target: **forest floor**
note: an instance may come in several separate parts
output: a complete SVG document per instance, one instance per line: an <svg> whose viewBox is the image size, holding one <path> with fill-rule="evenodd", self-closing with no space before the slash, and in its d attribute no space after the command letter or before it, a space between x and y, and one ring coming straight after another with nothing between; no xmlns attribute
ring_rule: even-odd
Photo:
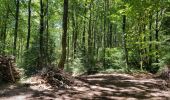
<svg viewBox="0 0 170 100"><path fill-rule="evenodd" d="M170 100L170 89L165 86L167 85L164 80L158 79L153 78L152 75L148 74L128 74L112 73L108 74L104 73L104 74L87 75L79 76L75 81L76 85L71 86L66 89L63 88L53 89L49 86L46 84L44 84L42 80L34 77L27 79L27 80L17 84L13 85L12 84L4 85L0 87L0 100L137 100L141 99L146 100Z"/></svg>

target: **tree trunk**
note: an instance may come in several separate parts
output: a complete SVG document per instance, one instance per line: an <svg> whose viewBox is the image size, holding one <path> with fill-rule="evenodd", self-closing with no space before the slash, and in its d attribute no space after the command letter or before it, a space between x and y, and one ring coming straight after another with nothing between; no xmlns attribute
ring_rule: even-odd
<svg viewBox="0 0 170 100"><path fill-rule="evenodd" d="M6 37L7 29L7 25L9 14L9 10L7 8L5 19L4 28L2 34L3 35L2 38L3 42L2 40L3 44L3 52L2 50L3 55L5 55L6 41Z"/></svg>
<svg viewBox="0 0 170 100"><path fill-rule="evenodd" d="M75 57L77 50L77 44L78 32L78 18L76 14L75 16L75 28L74 41L74 59L76 56Z"/></svg>
<svg viewBox="0 0 170 100"><path fill-rule="evenodd" d="M76 27L75 14L75 9L73 4L72 6L72 12L73 10L72 19L72 29L73 27L72 34L72 51L73 49L72 53L73 51L72 55L73 59L75 58L75 37L76 31Z"/></svg>
<svg viewBox="0 0 170 100"><path fill-rule="evenodd" d="M150 30L149 37L149 42L150 40L149 49L149 54L151 54L152 50L152 42L151 44L152 40L152 15L150 15L149 18L149 32ZM150 55L149 58L149 66L151 66L152 62L152 55Z"/></svg>
<svg viewBox="0 0 170 100"><path fill-rule="evenodd" d="M106 44L106 22L107 14L106 16L107 12L106 14L107 10L106 3L107 0L105 0L104 3L104 25L103 28L104 26L103 32L104 32L103 36L104 34L103 39L103 66L105 70L106 65L105 58Z"/></svg>
<svg viewBox="0 0 170 100"><path fill-rule="evenodd" d="M83 53L83 56L85 56L86 52L85 42L86 36L85 38L86 30L86 21L84 17L84 21L83 19L84 23L83 24L83 29L82 42L82 47L83 51L82 49ZM85 7L84 11L85 17L86 15L87 9ZM86 5L85 4L85 6L86 6Z"/></svg>
<svg viewBox="0 0 170 100"><path fill-rule="evenodd" d="M114 24L114 46L117 47L118 45L118 41L117 28L117 24Z"/></svg>
<svg viewBox="0 0 170 100"><path fill-rule="evenodd" d="M45 54L46 62L46 66L49 62L49 51L48 53L49 45L49 3L48 5L49 1L47 0L46 4L47 2L46 7L46 47Z"/></svg>
<svg viewBox="0 0 170 100"><path fill-rule="evenodd" d="M18 34L18 29L19 15L19 3L20 5L19 0L16 0L16 7L15 20L15 25L14 34L14 38L13 51L13 55L16 56L17 40Z"/></svg>
<svg viewBox="0 0 170 100"><path fill-rule="evenodd" d="M30 38L31 24L31 0L29 0L28 5L28 27L27 40L26 48L28 51L29 48Z"/></svg>
<svg viewBox="0 0 170 100"><path fill-rule="evenodd" d="M92 1L90 4L89 12L90 10L90 15L88 29L89 27L88 32L88 64L89 62L88 67L88 72L90 72L92 68L92 26L91 28L92 20L92 10L91 12L92 6Z"/></svg>
<svg viewBox="0 0 170 100"><path fill-rule="evenodd" d="M43 0L40 0L40 24L39 35L40 33L39 40L39 47L40 45L39 50L40 48L39 53L40 53L39 56L39 66L42 68L44 65L44 45L43 40L44 40L43 36L44 32L44 7Z"/></svg>
<svg viewBox="0 0 170 100"><path fill-rule="evenodd" d="M62 71L64 68L64 66L66 58L66 49L67 43L66 45L67 39L66 41L67 35L67 26L68 12L68 0L64 0L64 8L63 21L63 28L62 41L62 53L58 66Z"/></svg>
<svg viewBox="0 0 170 100"><path fill-rule="evenodd" d="M158 20L159 14L158 16L159 12L158 10L156 13L156 24L155 29L156 27L155 32L155 37L157 43L159 40L158 37L159 36L158 33L159 33L158 24L159 18ZM156 63L160 62L158 60L158 44L156 43L155 47L156 51Z"/></svg>
<svg viewBox="0 0 170 100"><path fill-rule="evenodd" d="M123 43L125 54L126 65L128 68L128 51L126 43L126 36L127 38L126 31L126 15L123 15L123 23L122 27L123 35Z"/></svg>
<svg viewBox="0 0 170 100"><path fill-rule="evenodd" d="M110 35L109 40L109 47L112 48L113 40L113 30L112 32L113 26L111 22L110 25L109 29L110 31L109 30Z"/></svg>

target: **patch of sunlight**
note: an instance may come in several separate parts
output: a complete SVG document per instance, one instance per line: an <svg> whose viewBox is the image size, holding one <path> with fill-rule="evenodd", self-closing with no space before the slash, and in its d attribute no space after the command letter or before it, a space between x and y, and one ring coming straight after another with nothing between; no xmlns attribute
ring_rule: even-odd
<svg viewBox="0 0 170 100"><path fill-rule="evenodd" d="M42 91L48 90L52 90L51 86L47 86L46 84L40 84L31 86L29 87L33 90Z"/></svg>
<svg viewBox="0 0 170 100"><path fill-rule="evenodd" d="M85 94L86 95L88 96L86 97L93 97L94 95L98 95L99 96L103 94L99 91L92 91Z"/></svg>
<svg viewBox="0 0 170 100"><path fill-rule="evenodd" d="M111 89L106 87L94 86L90 86L90 88L96 90L94 89L102 90L115 92L116 90L115 89Z"/></svg>
<svg viewBox="0 0 170 100"><path fill-rule="evenodd" d="M32 95L33 94L28 94L26 95L14 96L7 98L6 97L0 98L0 100L28 100L26 99Z"/></svg>
<svg viewBox="0 0 170 100"><path fill-rule="evenodd" d="M18 86L12 85L11 86L10 84L9 89L13 89L17 87Z"/></svg>
<svg viewBox="0 0 170 100"><path fill-rule="evenodd" d="M119 76L127 78L133 78L135 77L128 74L124 74L116 73L105 74L103 73L99 73L94 75L89 75L90 77L101 76Z"/></svg>
<svg viewBox="0 0 170 100"><path fill-rule="evenodd" d="M106 85L106 87L111 88L116 88L114 89L119 88L114 85Z"/></svg>
<svg viewBox="0 0 170 100"><path fill-rule="evenodd" d="M131 89L135 91L141 92L145 91L145 90L135 87L129 87L129 89Z"/></svg>
<svg viewBox="0 0 170 100"><path fill-rule="evenodd" d="M103 81L105 79L101 78L90 78L86 80L90 81L92 80L93 81Z"/></svg>
<svg viewBox="0 0 170 100"><path fill-rule="evenodd" d="M86 94L90 97L93 97L95 94L95 96L99 96L103 94L102 93L101 91L90 91L92 92L88 92L85 94L85 98L86 96Z"/></svg>
<svg viewBox="0 0 170 100"><path fill-rule="evenodd" d="M64 96L63 94L61 98L63 99L56 98L58 99L55 100L70 100L70 98L69 94L65 94Z"/></svg>
<svg viewBox="0 0 170 100"><path fill-rule="evenodd" d="M135 98L133 98L127 97L129 98L125 97L117 97L113 96L115 97L111 96L106 96L107 99L112 100L139 100Z"/></svg>
<svg viewBox="0 0 170 100"><path fill-rule="evenodd" d="M78 87L74 86L73 88L78 91L82 92L87 91L91 90L90 89L86 87Z"/></svg>
<svg viewBox="0 0 170 100"><path fill-rule="evenodd" d="M120 76L128 78L133 78L135 77L127 74L115 74L116 76Z"/></svg>
<svg viewBox="0 0 170 100"><path fill-rule="evenodd" d="M143 85L136 85L139 87L145 90L149 88L148 87Z"/></svg>
<svg viewBox="0 0 170 100"><path fill-rule="evenodd" d="M128 82L141 83L151 83L156 84L158 82L156 80L152 79L145 79L141 80L120 80L123 82Z"/></svg>
<svg viewBox="0 0 170 100"><path fill-rule="evenodd" d="M128 88L127 89L123 88L124 89L119 90L119 92L130 92L128 93L133 92L137 92L133 90Z"/></svg>
<svg viewBox="0 0 170 100"><path fill-rule="evenodd" d="M99 96L102 95L102 92L98 91L93 91L92 93Z"/></svg>
<svg viewBox="0 0 170 100"><path fill-rule="evenodd" d="M151 96L158 97L162 97L162 96L166 97L170 97L170 92L168 91L160 91L162 92L158 91L157 93L153 92L155 93L150 93Z"/></svg>

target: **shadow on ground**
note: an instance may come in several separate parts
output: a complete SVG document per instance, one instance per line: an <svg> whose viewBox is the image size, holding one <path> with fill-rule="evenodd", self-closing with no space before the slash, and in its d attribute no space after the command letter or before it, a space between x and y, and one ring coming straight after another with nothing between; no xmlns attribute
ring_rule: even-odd
<svg viewBox="0 0 170 100"><path fill-rule="evenodd" d="M68 89L62 89L45 90L41 91L41 89L32 89L31 86L27 85L21 85L21 84L16 86L14 85L7 86L0 89L0 99L5 100L14 100L18 99L23 100L54 100L52 99L59 100L124 100L128 99L133 100L137 100L141 99L146 100L169 100L170 98L170 92L166 86L166 84L163 80L153 79L152 78L148 79L137 79L127 74L95 74L97 75L84 76L78 77L76 81L76 85L75 85Z"/></svg>
<svg viewBox="0 0 170 100"><path fill-rule="evenodd" d="M52 91L48 90L42 91L38 91L42 89L39 89L35 90L31 88L29 84L19 84L15 85L9 84L11 85L5 85L2 87L1 85L0 92L0 100L51 100L55 98L56 98L56 96ZM41 88L40 86L39 88Z"/></svg>

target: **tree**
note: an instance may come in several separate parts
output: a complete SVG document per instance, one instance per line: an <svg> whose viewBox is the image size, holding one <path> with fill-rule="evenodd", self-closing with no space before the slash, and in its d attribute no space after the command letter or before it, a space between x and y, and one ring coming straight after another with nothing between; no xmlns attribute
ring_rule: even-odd
<svg viewBox="0 0 170 100"><path fill-rule="evenodd" d="M15 25L14 34L14 38L13 51L13 55L16 56L17 42L18 33L18 29L19 15L19 4L20 4L19 0L16 0L16 6L15 19Z"/></svg>
<svg viewBox="0 0 170 100"><path fill-rule="evenodd" d="M39 66L41 67L45 65L43 65L44 63L44 28L45 30L44 21L44 16L45 18L44 11L44 4L43 0L40 0L40 22L39 35L39 54L40 52L39 57Z"/></svg>
<svg viewBox="0 0 170 100"><path fill-rule="evenodd" d="M67 26L68 12L68 0L64 0L64 6L63 11L64 9L63 18L63 28L62 41L62 53L58 66L62 71L64 68L64 66L66 58L66 49L67 43L66 45L67 41L66 38L67 40Z"/></svg>
<svg viewBox="0 0 170 100"><path fill-rule="evenodd" d="M29 48L30 40L31 26L31 0L29 0L28 3L28 27L27 40L26 49L28 49Z"/></svg>
<svg viewBox="0 0 170 100"><path fill-rule="evenodd" d="M75 0L69 1L55 0L1 0L0 9L0 54L4 55L7 54L13 54L17 56L16 63L25 65L24 64L32 69L37 68L41 69L43 67L58 63L58 68L64 69L64 64L67 63L72 70L75 70L74 64L83 67L82 69L88 72L98 69L105 70L109 68L138 68L144 70L153 71L156 67L159 68L166 50L164 50L161 43L168 37L168 25L166 25L169 20L167 19L168 13L164 14L169 10L169 0L160 1L146 0ZM62 38L60 37L62 32ZM125 64L129 66L125 67Z"/></svg>
<svg viewBox="0 0 170 100"><path fill-rule="evenodd" d="M126 41L127 37L126 30L126 15L123 15L123 21L122 25L123 37L123 44L125 52L126 66L128 66L128 53Z"/></svg>

